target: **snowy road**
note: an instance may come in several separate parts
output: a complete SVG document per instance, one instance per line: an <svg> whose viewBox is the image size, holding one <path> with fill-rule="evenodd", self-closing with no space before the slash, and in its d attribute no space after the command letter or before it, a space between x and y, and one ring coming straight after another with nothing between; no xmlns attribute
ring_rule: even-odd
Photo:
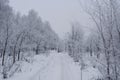
<svg viewBox="0 0 120 80"><path fill-rule="evenodd" d="M28 66L24 68L25 72L21 73L16 76L14 76L11 78L7 80L81 80L81 75L80 66L76 64L75 63L73 60L68 54L62 53L52 52L54 53L50 53L52 54L46 58L43 56L39 55L34 57L35 61L34 63L30 64L30 66L26 64L23 66ZM99 74L97 69L94 68L90 66L87 67L89 68L84 69L83 72L83 80L90 80L98 77Z"/></svg>
<svg viewBox="0 0 120 80"><path fill-rule="evenodd" d="M75 65L75 64L70 57L66 54L56 54L58 55L55 54L50 65L49 65L47 69L44 70L40 76L40 80L80 80L80 72L78 71L80 71L78 66Z"/></svg>

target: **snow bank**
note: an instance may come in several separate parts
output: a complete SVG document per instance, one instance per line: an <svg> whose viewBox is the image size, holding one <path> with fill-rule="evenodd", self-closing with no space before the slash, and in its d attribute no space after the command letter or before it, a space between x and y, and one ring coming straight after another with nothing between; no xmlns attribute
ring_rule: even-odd
<svg viewBox="0 0 120 80"><path fill-rule="evenodd" d="M91 67L89 67L83 70L83 80L95 80L101 77L101 74L98 69Z"/></svg>
<svg viewBox="0 0 120 80"><path fill-rule="evenodd" d="M33 76L37 74L36 73L41 71L44 67L48 65L50 60L50 57L48 57L44 55L38 55L34 56L31 60L30 63L28 62L23 61L25 62L21 62L19 71L14 74L15 75L10 78L6 80L31 80L29 79Z"/></svg>

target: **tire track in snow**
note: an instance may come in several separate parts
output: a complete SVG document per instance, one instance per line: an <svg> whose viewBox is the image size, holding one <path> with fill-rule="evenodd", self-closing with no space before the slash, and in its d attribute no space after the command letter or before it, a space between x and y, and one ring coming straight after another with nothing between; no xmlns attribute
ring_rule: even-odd
<svg viewBox="0 0 120 80"><path fill-rule="evenodd" d="M76 65L74 63L72 59L71 60L71 56L70 58L67 54L57 54L56 52L56 55L53 59L52 64L49 66L48 66L47 70L44 71L43 76L41 80L80 80L80 68Z"/></svg>
<svg viewBox="0 0 120 80"><path fill-rule="evenodd" d="M33 75L32 74L32 78L31 76L29 80L41 80L41 75L44 70L50 65L52 64L53 55L52 57L45 66L41 68Z"/></svg>

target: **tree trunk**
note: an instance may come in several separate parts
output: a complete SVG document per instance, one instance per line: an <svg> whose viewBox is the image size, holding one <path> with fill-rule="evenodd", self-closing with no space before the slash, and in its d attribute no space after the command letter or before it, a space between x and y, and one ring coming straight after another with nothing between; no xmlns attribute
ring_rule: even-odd
<svg viewBox="0 0 120 80"><path fill-rule="evenodd" d="M18 62L20 59L20 54L21 50L19 48L18 55Z"/></svg>
<svg viewBox="0 0 120 80"><path fill-rule="evenodd" d="M22 34L22 32L19 34L18 34L15 45L14 45L13 58L13 63L14 65L16 58L15 60L16 52L16 46L17 48L18 41L20 38Z"/></svg>
<svg viewBox="0 0 120 80"><path fill-rule="evenodd" d="M5 46L3 52L2 62L2 66L4 66L4 63L6 51L8 42L8 33L7 36L5 43Z"/></svg>
<svg viewBox="0 0 120 80"><path fill-rule="evenodd" d="M15 62L15 58L16 54L15 56L16 52L16 46L15 44L13 55L13 65Z"/></svg>
<svg viewBox="0 0 120 80"><path fill-rule="evenodd" d="M22 38L19 45L18 56L18 62L20 59L21 48L23 41L25 37L22 37Z"/></svg>
<svg viewBox="0 0 120 80"><path fill-rule="evenodd" d="M38 51L39 48L39 44L37 44L36 49L36 54L39 54L39 49Z"/></svg>
<svg viewBox="0 0 120 80"><path fill-rule="evenodd" d="M110 80L111 80L110 73L110 63L109 56L110 58L109 53L107 50L107 55L106 59L107 63L107 79Z"/></svg>

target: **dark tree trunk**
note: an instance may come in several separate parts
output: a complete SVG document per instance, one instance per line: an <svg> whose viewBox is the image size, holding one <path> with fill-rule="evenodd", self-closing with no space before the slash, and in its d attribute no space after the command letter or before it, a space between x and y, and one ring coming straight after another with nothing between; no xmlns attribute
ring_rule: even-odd
<svg viewBox="0 0 120 80"><path fill-rule="evenodd" d="M109 51L107 51L107 60L106 58L107 62L107 79L110 80L111 80L110 73L110 61L109 57L110 59Z"/></svg>
<svg viewBox="0 0 120 80"><path fill-rule="evenodd" d="M14 47L13 58L13 65L15 63L15 59L16 53L16 44Z"/></svg>
<svg viewBox="0 0 120 80"><path fill-rule="evenodd" d="M36 54L39 54L39 44L37 44L36 49Z"/></svg>
<svg viewBox="0 0 120 80"><path fill-rule="evenodd" d="M24 36L23 36L20 42L18 52L18 62L20 59L21 47L23 42L25 38Z"/></svg>
<svg viewBox="0 0 120 80"><path fill-rule="evenodd" d="M2 66L4 66L4 63L6 51L8 42L8 34L5 42L5 46L3 52L3 54L2 57L3 55L2 60Z"/></svg>
<svg viewBox="0 0 120 80"><path fill-rule="evenodd" d="M20 61L20 48L18 51L18 59L16 60Z"/></svg>
<svg viewBox="0 0 120 80"><path fill-rule="evenodd" d="M14 65L16 58L15 60L16 54L16 49L18 42L18 41L20 38L22 34L22 32L19 34L18 34L15 45L14 44L14 48L13 51L14 49L13 54L13 63Z"/></svg>

